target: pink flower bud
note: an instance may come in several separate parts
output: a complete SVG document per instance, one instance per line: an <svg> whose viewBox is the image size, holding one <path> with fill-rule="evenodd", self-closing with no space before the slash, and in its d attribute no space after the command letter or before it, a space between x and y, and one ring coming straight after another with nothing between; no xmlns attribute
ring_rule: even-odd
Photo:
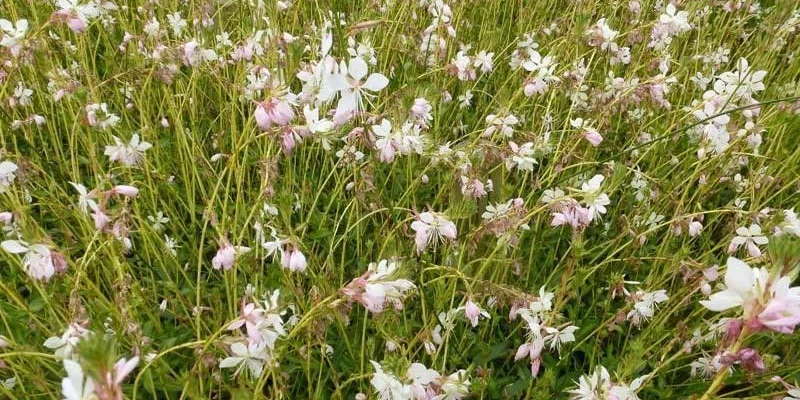
<svg viewBox="0 0 800 400"><path fill-rule="evenodd" d="M481 310L475 303L470 300L468 300L465 306L464 312L467 319L469 319L473 327L477 326L479 319L481 315Z"/></svg>
<svg viewBox="0 0 800 400"><path fill-rule="evenodd" d="M734 342L739 336L741 332L743 325L743 321L740 319L731 319L727 321L725 339L729 342Z"/></svg>
<svg viewBox="0 0 800 400"><path fill-rule="evenodd" d="M282 267L291 271L292 272L304 272L307 266L307 261L305 257L299 249L294 248L290 250L284 251L282 256L281 263Z"/></svg>
<svg viewBox="0 0 800 400"><path fill-rule="evenodd" d="M56 273L62 273L66 271L68 267L66 260L63 254L55 251L51 251L50 254L51 260L55 269Z"/></svg>
<svg viewBox="0 0 800 400"><path fill-rule="evenodd" d="M133 186L125 185L116 185L111 190L111 194L120 194L124 196L131 197L137 197L139 190Z"/></svg>
<svg viewBox="0 0 800 400"><path fill-rule="evenodd" d="M703 283L700 288L702 294L708 296L712 293L712 289L711 285L707 282L703 282Z"/></svg>
<svg viewBox="0 0 800 400"><path fill-rule="evenodd" d="M110 217L99 208L95 208L91 215L93 219L95 226L96 230L103 231L107 227L111 220Z"/></svg>
<svg viewBox="0 0 800 400"><path fill-rule="evenodd" d="M765 371L765 365L763 360L757 350L750 348L746 348L740 350L737 355L739 359L740 364L744 369L759 373Z"/></svg>

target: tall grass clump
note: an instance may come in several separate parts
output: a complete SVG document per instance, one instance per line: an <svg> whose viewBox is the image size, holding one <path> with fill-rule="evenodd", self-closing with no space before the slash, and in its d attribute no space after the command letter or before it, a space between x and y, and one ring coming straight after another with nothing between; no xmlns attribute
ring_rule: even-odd
<svg viewBox="0 0 800 400"><path fill-rule="evenodd" d="M329 0L3 0L0 8L0 399L439 399L800 399L800 282L800 84L800 4L778 0Z"/></svg>

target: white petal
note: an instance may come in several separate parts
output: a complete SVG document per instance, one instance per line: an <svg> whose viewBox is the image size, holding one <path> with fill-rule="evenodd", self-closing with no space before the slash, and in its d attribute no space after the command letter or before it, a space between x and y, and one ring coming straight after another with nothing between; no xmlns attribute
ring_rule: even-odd
<svg viewBox="0 0 800 400"><path fill-rule="evenodd" d="M357 81L361 81L362 78L368 74L368 68L366 62L360 58L357 57L350 60L348 73L349 73L351 77Z"/></svg>
<svg viewBox="0 0 800 400"><path fill-rule="evenodd" d="M711 295L707 301L700 301L701 305L713 311L723 311L743 304L743 298L738 294L729 290L725 291L719 292Z"/></svg>
<svg viewBox="0 0 800 400"><path fill-rule="evenodd" d="M6 240L8 241L3 241L0 245L5 251L15 254L24 253L28 251L28 247L25 246L24 242L13 240Z"/></svg>
<svg viewBox="0 0 800 400"><path fill-rule="evenodd" d="M220 362L219 367L222 368L229 368L234 367L240 364L243 360L242 358L238 357L228 357Z"/></svg>
<svg viewBox="0 0 800 400"><path fill-rule="evenodd" d="M725 283L728 289L732 290L737 293L743 295L751 291L754 284L755 280L752 270L746 263L734 257L729 257L727 261L727 268L725 278Z"/></svg>
<svg viewBox="0 0 800 400"><path fill-rule="evenodd" d="M378 73L371 74L363 85L365 89L375 92L384 89L388 85L389 81L387 77L382 74Z"/></svg>

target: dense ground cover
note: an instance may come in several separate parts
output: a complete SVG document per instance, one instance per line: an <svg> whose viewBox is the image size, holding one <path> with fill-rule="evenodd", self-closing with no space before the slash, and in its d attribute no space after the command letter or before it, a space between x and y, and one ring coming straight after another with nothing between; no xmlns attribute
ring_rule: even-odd
<svg viewBox="0 0 800 400"><path fill-rule="evenodd" d="M798 56L800 13L793 1L335 0L117 0L2 1L0 10L0 398L169 399L331 398L432 399L487 398L577 399L800 398L800 347L794 327L800 323L800 221L794 210L800 203L800 60Z"/></svg>

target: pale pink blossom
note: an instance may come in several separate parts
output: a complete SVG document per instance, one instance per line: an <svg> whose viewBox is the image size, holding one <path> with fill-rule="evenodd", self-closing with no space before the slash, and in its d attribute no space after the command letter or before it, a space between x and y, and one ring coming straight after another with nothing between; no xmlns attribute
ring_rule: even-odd
<svg viewBox="0 0 800 400"><path fill-rule="evenodd" d="M258 103L254 114L257 123L260 129L265 130L270 129L273 125L284 126L290 124L294 116L294 112L289 102L285 100L277 98L273 98L268 100Z"/></svg>
<svg viewBox="0 0 800 400"><path fill-rule="evenodd" d="M489 319L490 317L489 313L481 308L475 303L471 299L467 301L464 307L464 315L470 322L473 328L478 325L479 319Z"/></svg>
<svg viewBox="0 0 800 400"><path fill-rule="evenodd" d="M115 185L108 194L112 195L119 194L128 197L137 197L139 191L136 187L128 185Z"/></svg>
<svg viewBox="0 0 800 400"><path fill-rule="evenodd" d="M421 253L430 245L437 245L446 240L455 240L457 235L456 225L444 216L434 212L423 212L417 216L417 220L411 223L411 227L415 232L415 240L417 252Z"/></svg>
<svg viewBox="0 0 800 400"><path fill-rule="evenodd" d="M287 250L283 251L281 260L281 264L284 269L287 269L292 272L304 272L307 267L307 262L306 258L298 248L294 247Z"/></svg>
<svg viewBox="0 0 800 400"><path fill-rule="evenodd" d="M236 259L239 255L247 253L251 250L249 247L239 246L234 246L226 242L220 247L220 248L212 260L212 265L214 269L220 269L227 270L231 269Z"/></svg>

